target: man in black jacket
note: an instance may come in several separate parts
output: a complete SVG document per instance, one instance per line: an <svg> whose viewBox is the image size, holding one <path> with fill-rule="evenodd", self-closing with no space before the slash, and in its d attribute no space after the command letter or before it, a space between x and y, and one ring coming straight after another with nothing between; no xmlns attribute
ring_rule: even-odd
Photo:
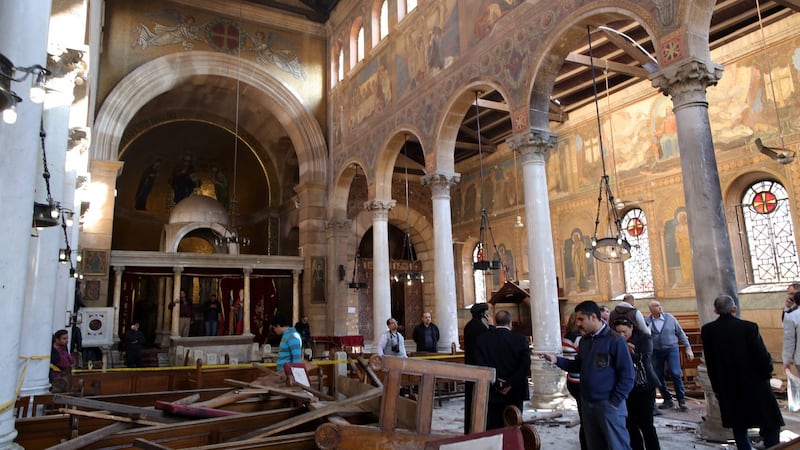
<svg viewBox="0 0 800 450"><path fill-rule="evenodd" d="M477 303L472 306L470 310L472 318L464 327L464 344L463 348L465 364L477 365L477 341L480 336L489 331L491 327L488 310L488 305L485 303ZM472 415L472 401L475 382L465 382L465 412L464 416L465 434L471 433Z"/></svg>
<svg viewBox="0 0 800 450"><path fill-rule="evenodd" d="M700 327L703 346L703 353L713 391L718 400L723 427L732 428L738 450L747 450L751 448L747 432L748 428L759 428L766 449L779 444L780 427L784 425L782 415L769 382L773 369L771 357L765 346L759 333L757 324L736 318L737 307L732 297L723 294L714 300L715 311L720 317Z"/></svg>
<svg viewBox="0 0 800 450"><path fill-rule="evenodd" d="M440 335L438 327L432 323L431 312L425 312L422 316L422 322L413 329L412 335L417 347L416 348L416 352L424 352L437 353L437 346Z"/></svg>
<svg viewBox="0 0 800 450"><path fill-rule="evenodd" d="M504 427L503 410L508 405L514 405L522 412L523 401L530 399L528 376L531 362L529 345L526 337L511 331L511 314L507 311L498 311L495 316L495 328L480 336L477 341L477 364L483 366L494 367L496 371L496 379L490 391L487 415L487 430L500 428Z"/></svg>

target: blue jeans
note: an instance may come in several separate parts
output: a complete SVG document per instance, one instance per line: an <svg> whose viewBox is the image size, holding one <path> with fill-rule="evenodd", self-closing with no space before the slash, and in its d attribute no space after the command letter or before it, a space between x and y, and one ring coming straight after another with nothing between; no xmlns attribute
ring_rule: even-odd
<svg viewBox="0 0 800 450"><path fill-rule="evenodd" d="M216 321L205 321L205 335L208 336L216 336L217 334L217 330L218 322Z"/></svg>
<svg viewBox="0 0 800 450"><path fill-rule="evenodd" d="M626 427L627 407L624 401L615 409L608 401L592 402L584 398L581 402L581 422L585 435L586 443L589 450L631 450L628 431Z"/></svg>
<svg viewBox="0 0 800 450"><path fill-rule="evenodd" d="M665 402L672 402L672 397L667 387L665 379L665 370L664 365L667 364L670 377L672 379L675 390L676 398L680 401L685 400L685 391L683 383L680 362L679 347L665 349L654 349L652 356L652 364L658 379L658 388Z"/></svg>

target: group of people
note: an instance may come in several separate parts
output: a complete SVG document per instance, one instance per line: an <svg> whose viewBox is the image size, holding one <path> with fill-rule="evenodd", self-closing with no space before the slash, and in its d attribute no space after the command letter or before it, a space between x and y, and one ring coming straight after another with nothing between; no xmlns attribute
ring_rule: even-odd
<svg viewBox="0 0 800 450"><path fill-rule="evenodd" d="M576 400L581 421L580 442L582 449L660 449L660 444L653 422L656 388L660 390L663 400L660 409L674 408L675 404L665 382L664 372L667 367L674 386L679 410L687 410L680 369L679 344L684 346L687 359L694 359L689 341L675 317L665 312L658 300L649 303L650 316L646 318L633 306L633 297L626 296L623 302L606 316L601 306L592 301L585 301L577 305L569 319L562 343L562 356L544 353L539 356L547 362L567 371L567 387ZM722 426L731 428L738 450L752 449L748 435L748 428L758 428L766 449L779 443L780 427L785 424L769 382L772 372L772 362L755 323L736 318L737 307L732 297L722 294L714 300L714 308L719 318L700 327L704 358L714 394L719 402ZM784 354L785 365L795 361ZM786 312L786 318L795 313L795 309Z"/></svg>

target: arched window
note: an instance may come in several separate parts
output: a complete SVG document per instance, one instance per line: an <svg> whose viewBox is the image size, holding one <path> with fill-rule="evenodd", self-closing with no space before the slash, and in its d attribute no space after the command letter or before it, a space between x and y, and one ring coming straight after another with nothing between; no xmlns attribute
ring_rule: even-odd
<svg viewBox="0 0 800 450"><path fill-rule="evenodd" d="M743 194L739 207L740 217L744 226L744 235L742 239L743 253L749 256L749 267L747 271L748 283L754 284L773 283L783 283L795 281L800 277L800 265L798 261L797 250L792 219L792 211L786 190L782 184L769 180L760 180L748 186Z"/></svg>
<svg viewBox="0 0 800 450"><path fill-rule="evenodd" d="M337 80L341 82L344 78L344 52L342 47L340 47L338 51L338 55L337 59L338 63L337 72Z"/></svg>
<svg viewBox="0 0 800 450"><path fill-rule="evenodd" d="M475 303L484 303L487 301L486 290L486 283L485 279L486 273L484 270L473 270L473 275L475 291ZM479 261L478 252L479 254L480 243L474 247L472 254L472 259L473 263Z"/></svg>
<svg viewBox="0 0 800 450"><path fill-rule="evenodd" d="M418 5L418 1L416 0L407 0L406 3L407 7L406 8L407 13L410 13L416 9Z"/></svg>
<svg viewBox="0 0 800 450"><path fill-rule="evenodd" d="M406 15L407 15L414 11L417 7L418 1L416 0L397 0L398 12L398 22L404 19Z"/></svg>
<svg viewBox="0 0 800 450"><path fill-rule="evenodd" d="M389 23L388 4L388 0L383 0L380 7L379 14L379 20L378 24L379 28L379 40L384 39L389 33Z"/></svg>
<svg viewBox="0 0 800 450"><path fill-rule="evenodd" d="M363 60L365 56L364 26L361 26L358 31L356 41L356 48L357 52L356 57L357 63Z"/></svg>
<svg viewBox="0 0 800 450"><path fill-rule="evenodd" d="M627 293L636 294L646 294L654 292L649 235L647 231L647 220L643 210L639 208L633 208L625 213L622 219L623 233L626 239L631 245L631 257L624 262L625 285Z"/></svg>

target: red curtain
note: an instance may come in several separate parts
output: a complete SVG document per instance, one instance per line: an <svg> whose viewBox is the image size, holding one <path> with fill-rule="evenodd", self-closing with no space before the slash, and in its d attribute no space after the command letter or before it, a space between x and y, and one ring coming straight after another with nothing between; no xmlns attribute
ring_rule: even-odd
<svg viewBox="0 0 800 450"><path fill-rule="evenodd" d="M254 342L264 343L269 333L269 324L277 309L277 301L275 285L273 278L251 278L250 283L250 328L255 337ZM235 320L236 316L232 309L243 295L244 281L241 277L235 278L221 278L220 283L221 293L218 295L223 306L224 318L220 324L218 333L222 335L227 334L242 334L243 324Z"/></svg>

